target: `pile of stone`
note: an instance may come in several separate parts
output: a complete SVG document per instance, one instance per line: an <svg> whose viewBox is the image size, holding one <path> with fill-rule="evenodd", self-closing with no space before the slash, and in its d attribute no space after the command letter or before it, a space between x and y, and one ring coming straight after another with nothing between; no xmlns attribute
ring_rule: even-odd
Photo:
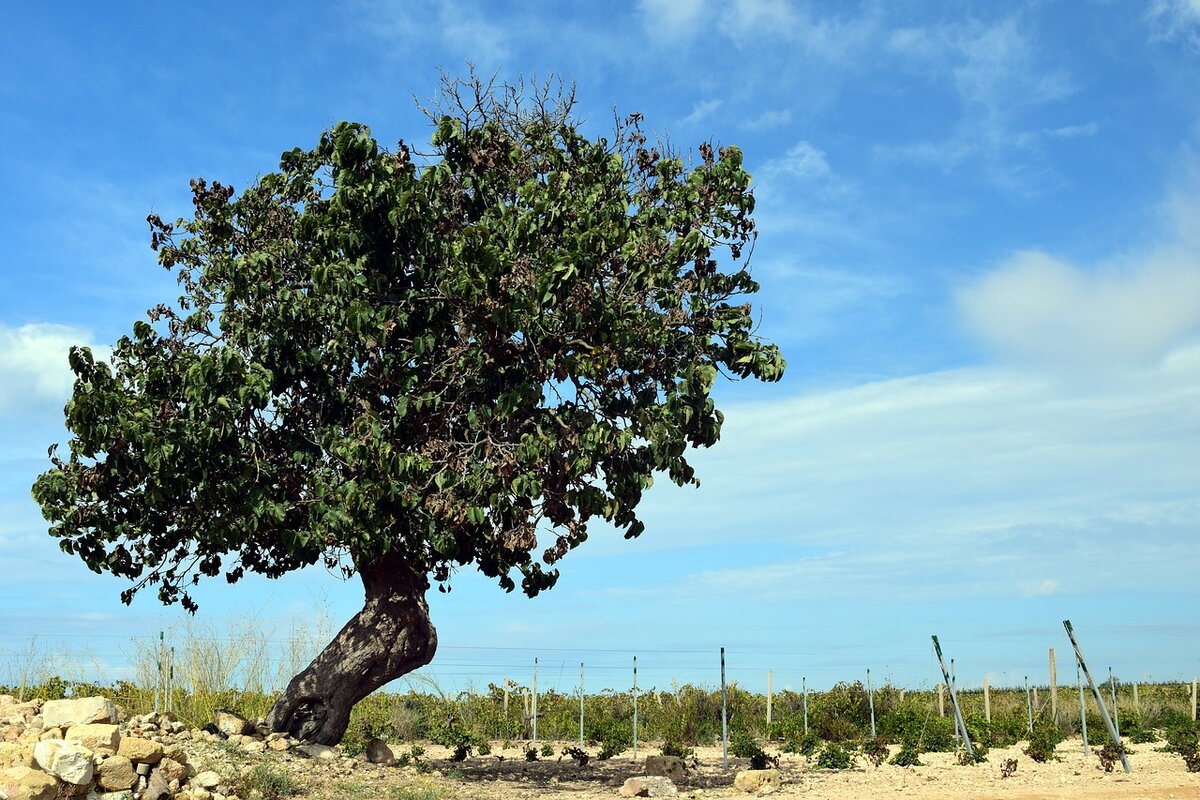
<svg viewBox="0 0 1200 800"><path fill-rule="evenodd" d="M106 698L98 697L18 703L11 695L0 695L0 800L58 800L75 797L98 800L240 800L232 786L236 781L189 756L183 744L190 739L226 740L249 753L290 750L297 742L232 713L219 712L212 725L194 732L169 713L135 716L121 723L116 706Z"/></svg>

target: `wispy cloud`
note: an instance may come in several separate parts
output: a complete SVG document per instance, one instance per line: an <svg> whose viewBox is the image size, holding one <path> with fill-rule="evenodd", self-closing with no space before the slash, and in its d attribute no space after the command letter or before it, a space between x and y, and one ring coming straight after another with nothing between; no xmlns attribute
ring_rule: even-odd
<svg viewBox="0 0 1200 800"><path fill-rule="evenodd" d="M1146 14L1151 27L1152 38L1162 40L1181 39L1195 46L1200 46L1200 0L1153 0Z"/></svg>
<svg viewBox="0 0 1200 800"><path fill-rule="evenodd" d="M704 120L710 116L721 107L722 101L718 99L708 99L694 104L690 113L679 121L684 125L694 125Z"/></svg>
<svg viewBox="0 0 1200 800"><path fill-rule="evenodd" d="M791 122L792 116L791 112L785 108L777 110L767 110L756 116L747 119L739 123L740 128L750 131L763 131L784 126Z"/></svg>

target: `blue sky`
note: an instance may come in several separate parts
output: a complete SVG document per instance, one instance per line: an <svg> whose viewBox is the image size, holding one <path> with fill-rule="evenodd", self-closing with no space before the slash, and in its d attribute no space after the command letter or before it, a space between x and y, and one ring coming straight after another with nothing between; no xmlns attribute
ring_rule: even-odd
<svg viewBox="0 0 1200 800"><path fill-rule="evenodd" d="M1091 662L1126 679L1187 679L1200 670L1200 113L1200 5L1195 1L945 3L646 0L606 8L581 3L363 2L209 5L148 10L122 4L3 5L0 17L0 682L36 633L39 650L67 670L78 657L109 676L123 673L135 639L187 622L148 595L121 607L120 583L60 554L28 493L50 442L65 440L60 411L70 389L66 347L112 343L150 306L177 294L148 247L147 212L171 219L189 212L188 179L201 176L242 187L340 119L367 122L381 140L428 141L429 128L413 101L433 96L441 69L464 75L468 61L508 79L554 73L576 81L588 132L601 136L614 108L645 113L647 126L687 149L709 139L741 145L755 179L760 237L754 256L762 334L781 344L790 369L782 385L724 385L717 392L728 419L721 444L695 457L703 487L681 491L662 480L643 502L648 531L635 543L603 530L564 561L560 586L535 600L508 595L466 571L430 603L443 647L428 672L447 685L527 678L534 655L542 662L541 685L574 686L580 660L590 663L589 687L628 686L628 658L639 653L643 685L717 681L716 648L728 647L732 678L759 691L771 669L777 686L824 686L864 674L916 686L934 683L929 634L938 634L963 683L1045 680L1047 647L1069 665L1061 619L1072 618ZM348 618L362 597L358 585L315 571L200 591L200 625L222 637L254 617L281 649L293 625Z"/></svg>

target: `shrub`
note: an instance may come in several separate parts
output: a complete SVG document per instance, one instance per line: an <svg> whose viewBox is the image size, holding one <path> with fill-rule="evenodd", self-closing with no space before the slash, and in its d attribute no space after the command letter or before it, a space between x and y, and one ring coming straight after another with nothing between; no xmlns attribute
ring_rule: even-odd
<svg viewBox="0 0 1200 800"><path fill-rule="evenodd" d="M294 795L298 790L298 786L288 774L267 764L259 764L240 776L237 783L238 790L237 794L242 797L248 797L252 792L256 792L264 800L276 800Z"/></svg>
<svg viewBox="0 0 1200 800"><path fill-rule="evenodd" d="M1058 759L1055 753L1057 745L1063 740L1062 732L1051 721L1039 719L1035 722L1033 731L1030 735L1028 745L1024 752L1032 759L1037 762L1042 763Z"/></svg>
<svg viewBox="0 0 1200 800"><path fill-rule="evenodd" d="M850 769L853 765L853 756L848 749L835 742L831 742L823 748L816 761L816 767L820 769Z"/></svg>
<svg viewBox="0 0 1200 800"><path fill-rule="evenodd" d="M759 770L778 765L778 756L769 756L761 747L756 739L746 731L738 731L732 738L730 746L730 753L736 757L750 759L750 769Z"/></svg>
<svg viewBox="0 0 1200 800"><path fill-rule="evenodd" d="M920 751L915 742L902 742L901 747L897 754L891 759L890 763L894 765L905 767L914 766L923 766L919 759Z"/></svg>
<svg viewBox="0 0 1200 800"><path fill-rule="evenodd" d="M664 756L671 756L681 758L686 758L694 752L691 748L686 747L678 740L673 738L669 738L664 741L660 752Z"/></svg>
<svg viewBox="0 0 1200 800"><path fill-rule="evenodd" d="M1125 751L1124 747L1115 745L1110 742L1104 745L1097 753L1100 765L1104 772L1109 773L1113 772L1115 763L1120 760Z"/></svg>
<svg viewBox="0 0 1200 800"><path fill-rule="evenodd" d="M820 738L815 732L809 731L808 733L804 733L795 738L789 737L782 748L784 752L804 755L806 757L811 758L822 743Z"/></svg>
<svg viewBox="0 0 1200 800"><path fill-rule="evenodd" d="M861 750L865 757L877 768L889 757L889 750L886 744L882 741L876 738L867 741L862 744Z"/></svg>

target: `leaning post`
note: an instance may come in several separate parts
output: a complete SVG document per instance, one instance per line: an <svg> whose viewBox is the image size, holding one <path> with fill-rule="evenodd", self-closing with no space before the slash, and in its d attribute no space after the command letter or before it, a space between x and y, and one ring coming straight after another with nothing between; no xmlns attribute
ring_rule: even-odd
<svg viewBox="0 0 1200 800"><path fill-rule="evenodd" d="M1122 764L1126 773L1132 772L1128 759L1118 733L1109 714L1101 693L1088 667L1079 645L1074 635L1073 629L1069 620L1064 620L1063 624L1074 649L1079 664L1088 680L1099 710L1114 744L1120 753Z"/></svg>
<svg viewBox="0 0 1200 800"><path fill-rule="evenodd" d="M962 740L968 755L974 758L975 752L964 723L955 687L948 673L937 636L933 635L932 639L944 680L948 687L952 706L956 722L962 734Z"/></svg>

